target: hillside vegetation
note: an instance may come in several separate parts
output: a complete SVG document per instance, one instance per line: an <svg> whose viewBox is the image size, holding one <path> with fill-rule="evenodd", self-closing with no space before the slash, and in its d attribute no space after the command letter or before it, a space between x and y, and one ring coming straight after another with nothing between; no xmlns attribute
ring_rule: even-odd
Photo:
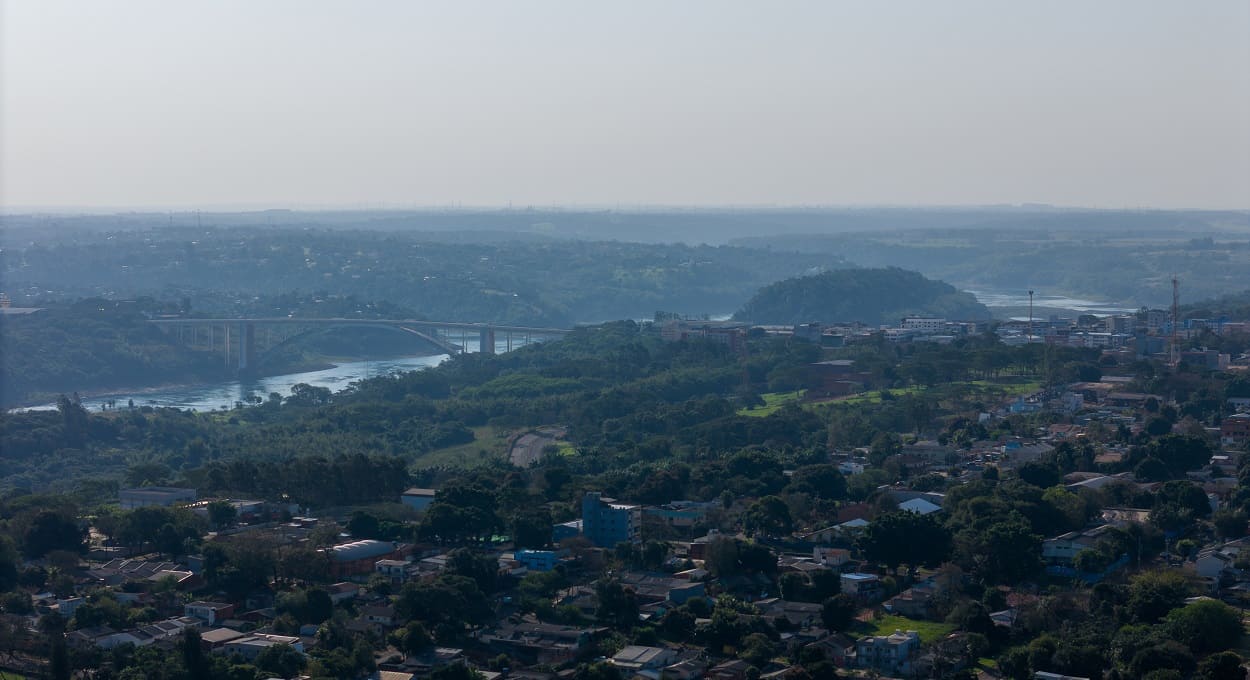
<svg viewBox="0 0 1250 680"><path fill-rule="evenodd" d="M734 315L736 320L770 324L790 324L817 321L856 321L872 325L897 322L901 317L911 315L934 316L952 319L989 319L989 310L971 294L959 291L944 282L931 280L916 272L895 268L835 270L816 275L789 279L765 286Z"/></svg>

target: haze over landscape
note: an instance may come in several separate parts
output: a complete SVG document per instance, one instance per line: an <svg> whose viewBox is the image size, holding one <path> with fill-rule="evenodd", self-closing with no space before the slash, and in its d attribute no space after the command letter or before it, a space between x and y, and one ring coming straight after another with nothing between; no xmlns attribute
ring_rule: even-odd
<svg viewBox="0 0 1250 680"><path fill-rule="evenodd" d="M1250 46L1245 39L1250 10L1244 2L1063 2L1034 6L988 2L857 4L796 1L779 7L744 2L516 3L432 3L226 2L192 5L151 1L98 4L51 0L3 4L0 196L6 206L205 208L619 205L861 205L1045 203L1099 207L1246 208L1250 155Z"/></svg>
<svg viewBox="0 0 1250 680"><path fill-rule="evenodd" d="M824 680L877 678L963 680L1247 680L1250 652L1250 4L1243 2L739 2L243 2L0 0L0 680Z"/></svg>

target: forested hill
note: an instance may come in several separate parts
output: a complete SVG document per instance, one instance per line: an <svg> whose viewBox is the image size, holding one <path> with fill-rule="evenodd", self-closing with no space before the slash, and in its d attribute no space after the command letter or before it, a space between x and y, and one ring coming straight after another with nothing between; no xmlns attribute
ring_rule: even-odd
<svg viewBox="0 0 1250 680"><path fill-rule="evenodd" d="M933 316L951 319L988 319L990 311L971 294L959 291L947 283L928 279L916 272L895 268L875 269L848 269L825 272L817 275L788 279L764 287L735 314L734 319L768 324L788 324L810 322L856 321L872 325L897 322L901 317L911 315Z"/></svg>
<svg viewBox="0 0 1250 680"><path fill-rule="evenodd" d="M138 312L96 298L68 305L52 307L32 315L0 316L0 403L9 405L35 399L53 400L58 392L71 392L197 380L220 377L221 358L179 346Z"/></svg>
<svg viewBox="0 0 1250 680"><path fill-rule="evenodd" d="M46 298L170 296L186 297L197 312L241 316L254 298L282 291L313 292L324 298L331 293L400 305L430 319L551 326L629 318L649 318L658 310L718 314L731 312L763 284L843 265L837 257L739 248L579 241L463 243L433 242L409 233L256 229L168 230L58 236L0 251L0 275L17 305L42 303Z"/></svg>
<svg viewBox="0 0 1250 680"><path fill-rule="evenodd" d="M1181 311L1184 318L1193 319L1216 319L1225 318L1237 320L1250 318L1250 288L1241 292L1221 296L1217 298L1196 301L1182 306Z"/></svg>

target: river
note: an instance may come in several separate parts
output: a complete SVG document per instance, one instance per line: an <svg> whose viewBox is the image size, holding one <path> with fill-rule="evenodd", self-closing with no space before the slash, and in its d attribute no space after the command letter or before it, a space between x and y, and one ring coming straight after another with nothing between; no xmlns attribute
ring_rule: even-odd
<svg viewBox="0 0 1250 680"><path fill-rule="evenodd" d="M130 399L138 406L169 407L205 411L229 408L253 395L265 398L275 392L288 397L293 386L300 383L327 388L334 392L342 391L353 382L369 377L423 369L438 365L449 357L445 353L431 356L401 357L363 361L341 362L327 369L249 379L143 389L122 390L112 393L92 395L82 399L82 404L90 411L100 411L110 400L116 408L126 408ZM55 408L54 402L15 410L46 410ZM499 342L496 351L501 353L507 350L506 342ZM477 351L476 340L467 342L469 351ZM523 344L513 340L513 349Z"/></svg>
<svg viewBox="0 0 1250 680"><path fill-rule="evenodd" d="M1035 293L1033 301L1034 310L1059 310L1072 311L1082 314L1107 315L1133 313L1138 308L1121 302L1107 302L1076 298L1059 295L1048 295ZM1030 306L1027 291L1014 292L1000 291L985 291L967 290L992 311L1004 309L1014 311Z"/></svg>

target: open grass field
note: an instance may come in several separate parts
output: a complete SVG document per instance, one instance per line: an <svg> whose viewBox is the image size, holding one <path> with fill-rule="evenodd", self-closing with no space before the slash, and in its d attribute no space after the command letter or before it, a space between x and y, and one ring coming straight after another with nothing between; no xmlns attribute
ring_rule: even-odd
<svg viewBox="0 0 1250 680"><path fill-rule="evenodd" d="M880 618L860 623L863 633L869 635L892 635L896 630L901 631L913 630L918 633L923 643L929 643L946 636L955 630L956 626L949 623L917 620L897 615L887 615Z"/></svg>
<svg viewBox="0 0 1250 680"><path fill-rule="evenodd" d="M507 453L509 431L497 429L491 426L471 427L475 438L473 442L434 450L419 457L414 461L414 467L430 467L441 466L467 468L472 468L492 460L504 457Z"/></svg>
<svg viewBox="0 0 1250 680"><path fill-rule="evenodd" d="M800 401L805 393L804 389L800 391L767 393L760 396L766 404L751 408L744 408L737 411L738 415L753 417L764 417L773 414L785 404Z"/></svg>

